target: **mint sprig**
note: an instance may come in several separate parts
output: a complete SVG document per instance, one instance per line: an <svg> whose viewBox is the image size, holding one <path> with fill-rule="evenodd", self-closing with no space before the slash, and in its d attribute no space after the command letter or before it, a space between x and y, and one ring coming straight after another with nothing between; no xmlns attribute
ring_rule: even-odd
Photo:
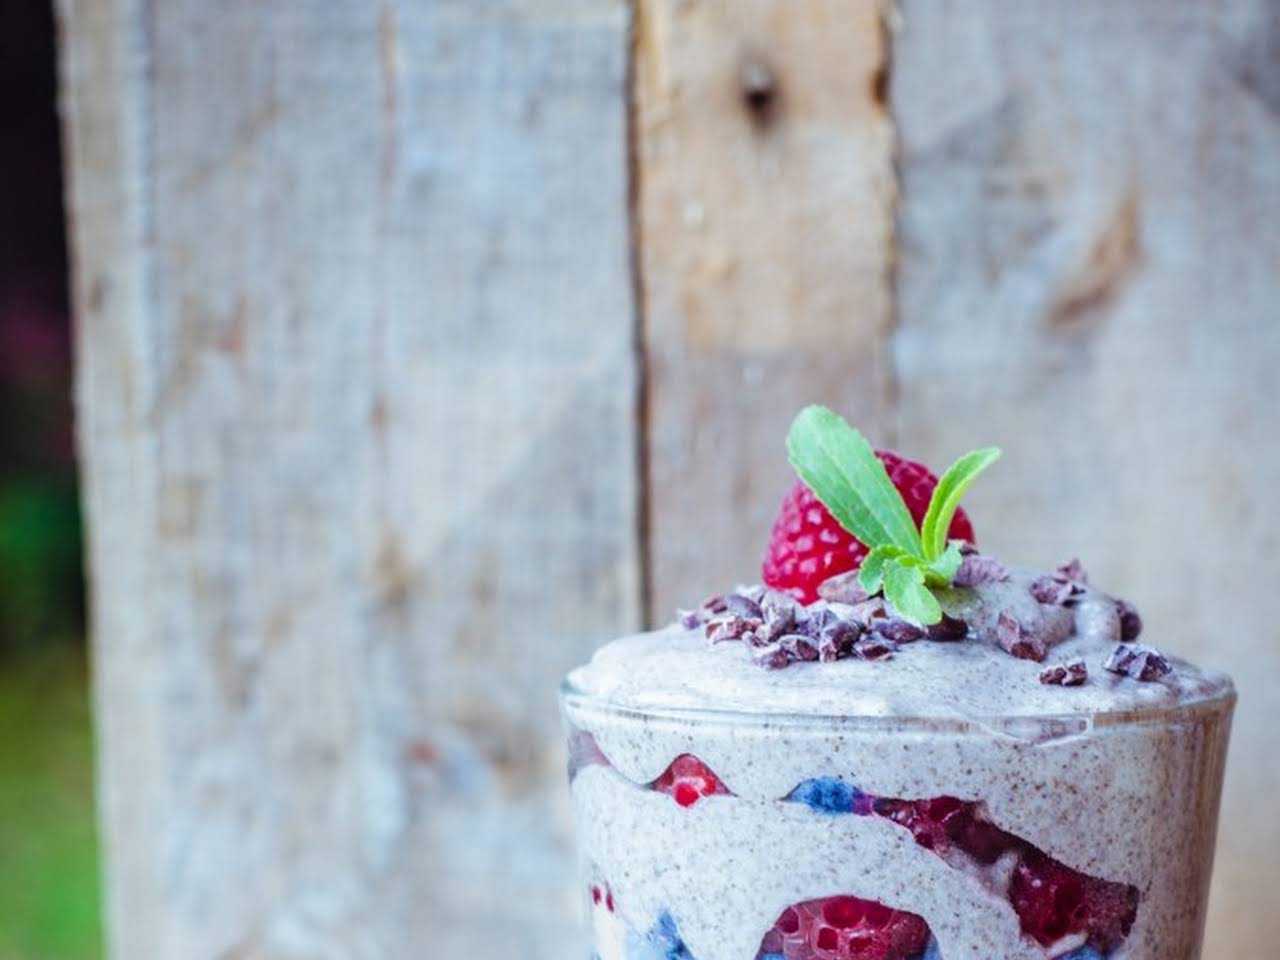
<svg viewBox="0 0 1280 960"><path fill-rule="evenodd" d="M947 543L947 534L961 499L978 475L1002 455L996 447L973 451L957 459L938 481L919 531L906 505L866 438L837 414L823 406L810 406L799 412L786 439L789 458L794 469L841 526L870 549L859 571L859 583L870 595L881 591L902 617L923 625L938 623L943 613L931 589L950 585L962 560L957 542Z"/></svg>
<svg viewBox="0 0 1280 960"><path fill-rule="evenodd" d="M1000 448L990 447L965 453L951 465L939 480L933 494L921 527L921 535L926 559L932 561L941 557L947 546L947 535L961 499L978 476L1001 456Z"/></svg>
<svg viewBox="0 0 1280 960"><path fill-rule="evenodd" d="M836 413L822 406L810 406L801 411L793 423L787 439L789 459L795 470L841 525L867 546L895 545L905 553L917 555L923 550L920 535L906 506L866 439Z"/></svg>

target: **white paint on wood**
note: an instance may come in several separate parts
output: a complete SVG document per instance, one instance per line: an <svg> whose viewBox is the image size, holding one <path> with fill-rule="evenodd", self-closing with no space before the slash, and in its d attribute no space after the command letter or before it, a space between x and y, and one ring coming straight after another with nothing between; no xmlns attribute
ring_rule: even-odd
<svg viewBox="0 0 1280 960"><path fill-rule="evenodd" d="M247 958L568 957L579 949L553 698L558 676L604 638L638 625L635 386L626 173L626 11L622 0L567 0L543 3L209 4L195 0L62 0L64 93L76 262L80 430L86 482L110 941L115 958Z"/></svg>
<svg viewBox="0 0 1280 960"><path fill-rule="evenodd" d="M856 0L816 0L799 9L790 0L639 0L637 53L638 217L646 327L652 616L658 620L728 583L757 578L766 532L790 478L782 443L788 421L802 404L818 400L841 408L873 431L883 426L890 390L882 342L890 319L889 278L892 260L892 131L877 91L887 65L879 4Z"/></svg>
<svg viewBox="0 0 1280 960"><path fill-rule="evenodd" d="M1280 711L1280 656L1269 598L1274 590L1280 473L1273 412L1280 406L1280 280L1280 16L1263 0L1218 3L1093 0L1075 4L941 3L907 0L893 44L892 98L901 144L899 328L894 339L902 444L940 464L976 444L1002 443L1007 456L970 495L979 538L1010 559L1045 564L1078 550L1096 579L1132 597L1146 617L1151 642L1232 671L1241 690L1205 957L1262 957L1280 937L1273 892L1280 826L1264 800L1280 791L1271 727Z"/></svg>

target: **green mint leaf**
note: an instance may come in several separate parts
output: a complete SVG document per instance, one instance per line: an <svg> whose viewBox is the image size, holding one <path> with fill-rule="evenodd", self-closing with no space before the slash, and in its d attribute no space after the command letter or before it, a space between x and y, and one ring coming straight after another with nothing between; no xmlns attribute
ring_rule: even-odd
<svg viewBox="0 0 1280 960"><path fill-rule="evenodd" d="M940 587L949 586L956 575L963 559L958 541L951 541L939 557L926 565L925 570L926 581L929 586Z"/></svg>
<svg viewBox="0 0 1280 960"><path fill-rule="evenodd" d="M894 545L907 554L922 555L920 535L906 506L866 439L836 413L822 406L810 406L799 412L787 437L789 459L796 472L843 527L866 546Z"/></svg>
<svg viewBox="0 0 1280 960"><path fill-rule="evenodd" d="M883 577L885 597L900 616L919 625L930 625L940 622L942 614L938 601L925 585L925 572L921 566L894 559L884 567Z"/></svg>
<svg viewBox="0 0 1280 960"><path fill-rule="evenodd" d="M921 536L924 550L923 557L928 561L935 561L943 554L952 520L962 498L977 476L1002 456L1000 449L992 447L969 452L957 459L946 471L936 486L921 527Z"/></svg>
<svg viewBox="0 0 1280 960"><path fill-rule="evenodd" d="M896 558L905 556L901 548L890 544L883 544L873 548L863 560L859 570L858 578L859 584L869 595L873 595L880 591L882 585L883 571L887 563Z"/></svg>

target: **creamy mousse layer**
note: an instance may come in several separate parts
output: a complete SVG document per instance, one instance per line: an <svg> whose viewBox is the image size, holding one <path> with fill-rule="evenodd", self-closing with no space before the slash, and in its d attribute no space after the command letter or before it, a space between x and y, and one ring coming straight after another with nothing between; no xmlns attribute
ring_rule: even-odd
<svg viewBox="0 0 1280 960"><path fill-rule="evenodd" d="M612 642L567 680L564 710L572 729L589 734L604 760L577 771L572 788L589 883L607 884L628 927L643 932L662 914L671 915L693 960L753 960L766 933L788 904L846 894L915 913L927 920L943 960L1029 960L1068 956L1083 946L1078 937L1047 946L1025 935L1006 895L1013 857L982 867L923 848L905 828L884 818L824 812L789 799L797 785L817 777L839 781L869 795L910 800L949 796L980 805L986 819L1077 872L1137 889L1137 916L1122 943L1104 955L1117 960L1190 960L1198 955L1233 692L1228 677L1169 657L1170 673L1144 682L1103 668L1122 636L1115 600L1089 590L1066 606L1040 603L1027 590L1035 575L1016 571L1007 581L946 596L943 608L971 625L970 639L948 643L924 639L900 645L889 659L797 662L777 671L760 668L742 643L709 644L702 628L673 627ZM685 807L650 787L676 757L697 756L728 789ZM1013 657L993 641L995 619L1007 612L1052 640L1044 663ZM1080 657L1088 666L1087 682L1067 688L1040 682L1045 666Z"/></svg>

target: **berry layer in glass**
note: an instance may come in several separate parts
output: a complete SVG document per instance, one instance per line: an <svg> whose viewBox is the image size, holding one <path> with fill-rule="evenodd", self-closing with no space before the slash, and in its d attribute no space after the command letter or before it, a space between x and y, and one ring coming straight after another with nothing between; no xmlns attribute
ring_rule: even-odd
<svg viewBox="0 0 1280 960"><path fill-rule="evenodd" d="M570 737L571 787L595 954L602 960L669 957L690 960L1098 960L1195 960L1199 955L1234 692L1228 678L1182 666L1195 679L1164 699L1147 694L1070 700L1071 691L1034 691L1033 710L992 712L942 710L905 716L891 709L834 714L830 697L813 698L821 710L797 708L806 698L762 696L769 684L804 684L802 674L764 673L756 691L739 689L726 701L757 701L750 709L708 706L705 690L680 703L678 678L650 704L595 683L589 667L571 674L561 694ZM856 686L901 663L804 664L825 688L854 676ZM1052 710L1056 698L1088 708Z"/></svg>

